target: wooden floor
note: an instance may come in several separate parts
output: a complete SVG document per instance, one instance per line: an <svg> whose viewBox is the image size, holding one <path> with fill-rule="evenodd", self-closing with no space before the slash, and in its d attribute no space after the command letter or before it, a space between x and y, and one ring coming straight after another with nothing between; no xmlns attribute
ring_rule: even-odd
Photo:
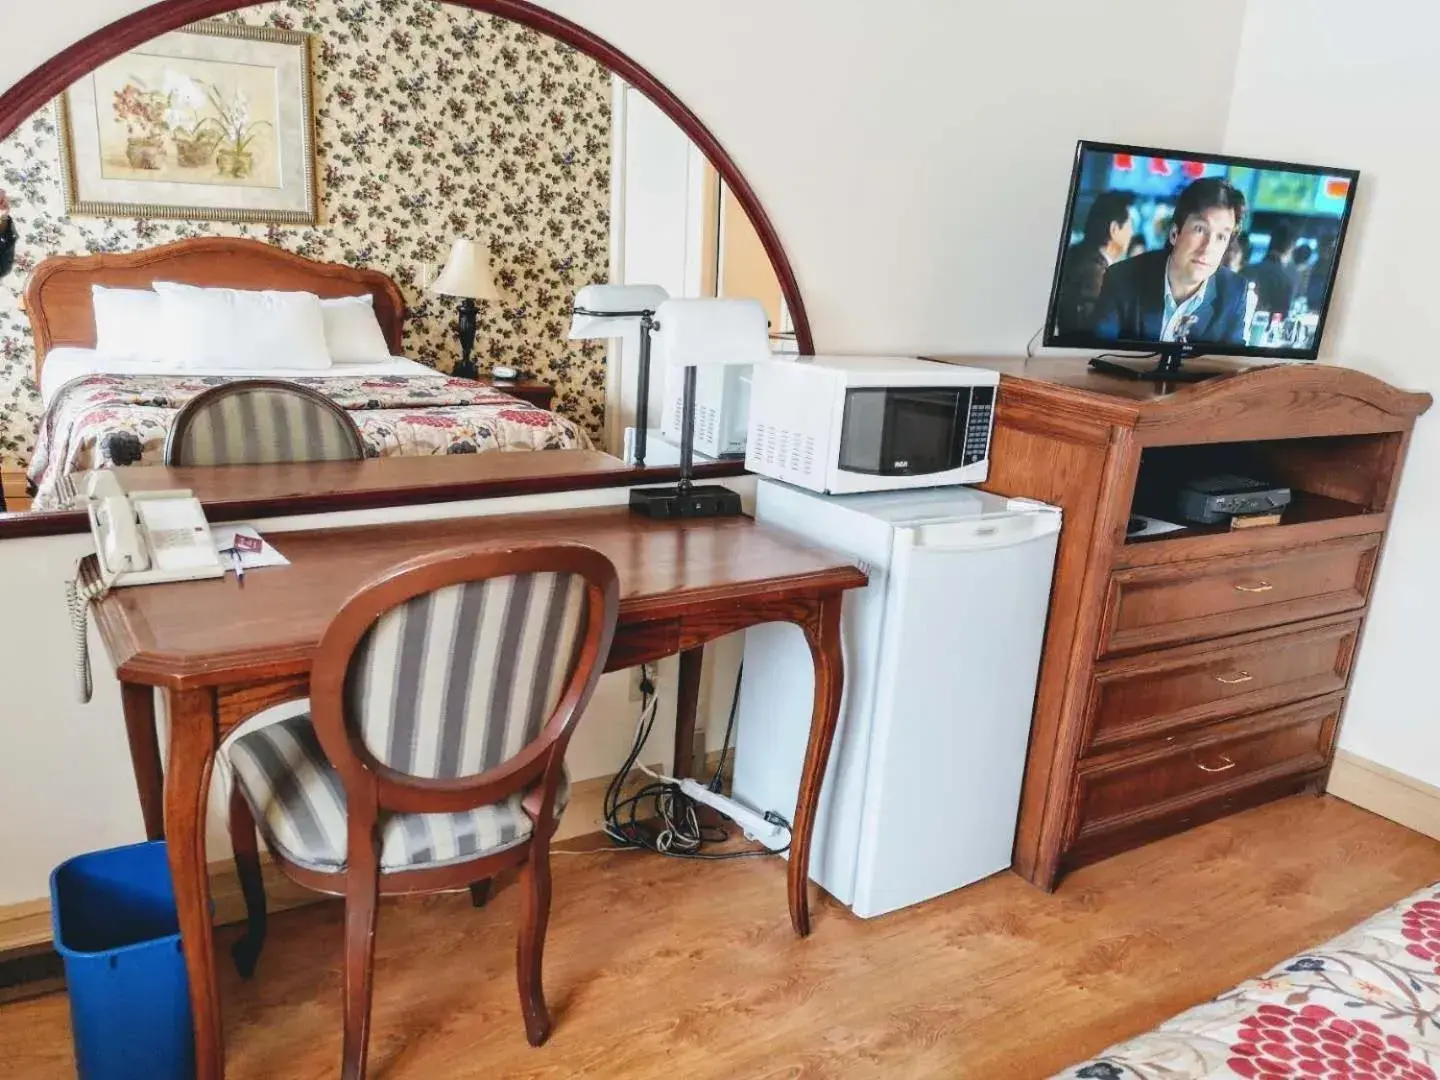
<svg viewBox="0 0 1440 1080"><path fill-rule="evenodd" d="M1299 796L1081 870L1048 897L1007 873L918 908L864 923L822 898L810 940L793 939L786 914L783 864L775 859L699 864L621 852L559 858L545 981L557 1027L547 1047L532 1050L525 1041L514 981L515 888L504 888L483 912L459 895L385 903L380 916L371 1076L392 1079L589 1077L799 1080L827 1077L1004 1078L1042 1077L1198 1002L1290 954L1320 942L1440 876L1440 844L1331 798ZM340 907L329 903L277 916L255 981L243 984L226 965L222 981L231 1079L329 1078L338 1072ZM53 995L0 1008L0 1072L12 1078L72 1078L66 999Z"/></svg>

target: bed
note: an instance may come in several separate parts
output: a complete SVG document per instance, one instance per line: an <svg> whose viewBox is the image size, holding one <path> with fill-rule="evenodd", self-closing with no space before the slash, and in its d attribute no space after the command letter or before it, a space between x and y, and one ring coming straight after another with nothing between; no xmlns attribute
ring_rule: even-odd
<svg viewBox="0 0 1440 1080"><path fill-rule="evenodd" d="M590 449L589 436L572 422L481 383L453 378L400 355L406 305L397 283L379 271L313 261L258 241L232 238L196 238L134 253L52 257L35 268L25 295L36 346L35 378L44 409L28 476L35 489L34 509L53 509L60 505L60 480L72 471L128 464L161 464L165 437L175 413L196 394L219 383L247 377L283 378L314 388L349 411L361 433L367 456L475 453L497 450ZM204 287L312 293L325 300L368 294L391 358L360 363L338 363L324 370L270 366L252 371L108 357L97 352L92 286L148 290L156 280Z"/></svg>
<svg viewBox="0 0 1440 1080"><path fill-rule="evenodd" d="M1178 1080L1296 1078L1392 1078L1396 1080L1436 1080L1440 1055L1440 883L1420 891L1320 947L1281 962L1261 978L1250 981L1058 1075L1054 1080Z"/></svg>

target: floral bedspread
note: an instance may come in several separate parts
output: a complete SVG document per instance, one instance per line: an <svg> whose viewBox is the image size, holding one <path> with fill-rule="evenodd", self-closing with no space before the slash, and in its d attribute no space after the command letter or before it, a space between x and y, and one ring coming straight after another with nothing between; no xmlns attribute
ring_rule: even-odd
<svg viewBox="0 0 1440 1080"><path fill-rule="evenodd" d="M438 374L433 376L301 377L286 380L317 390L352 413L369 456L475 453L492 450L590 449L588 434L572 422L486 386ZM58 481L70 472L116 465L162 463L164 443L175 413L200 392L231 379L215 376L94 374L75 379L62 386L42 419L29 475L36 488L34 509L56 508Z"/></svg>
<svg viewBox="0 0 1440 1080"><path fill-rule="evenodd" d="M1191 1080L1239 1077L1254 1080L1277 1078L1436 1080L1440 1062L1440 887L1437 883L1318 948L1287 961L1261 979L1251 981L1058 1075L1066 1080Z"/></svg>

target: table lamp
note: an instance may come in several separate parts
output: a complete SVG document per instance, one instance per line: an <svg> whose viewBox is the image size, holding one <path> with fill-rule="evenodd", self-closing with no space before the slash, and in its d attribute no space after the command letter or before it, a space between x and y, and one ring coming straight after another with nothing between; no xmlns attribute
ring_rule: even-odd
<svg viewBox="0 0 1440 1080"><path fill-rule="evenodd" d="M501 298L495 285L487 251L480 243L461 237L454 241L449 258L439 277L431 284L430 290L436 294L462 298L459 311L458 336L461 349L461 359L451 373L460 378L477 379L480 372L471 357L476 332L477 300L497 300Z"/></svg>
<svg viewBox="0 0 1440 1080"><path fill-rule="evenodd" d="M668 298L666 290L657 285L610 285L595 284L583 287L576 296L569 339L574 340L621 338L636 319L639 327L639 373L636 406L636 430L633 455L636 468L645 466L652 334L655 312Z"/></svg>
<svg viewBox="0 0 1440 1080"><path fill-rule="evenodd" d="M654 330L665 364L684 369L680 456L681 477L676 487L631 489L630 509L654 518L706 517L735 515L741 512L740 497L734 490L718 485L693 484L693 450L697 367L701 365L752 365L769 361L768 324L763 306L758 301L735 299L670 299L661 304L653 316Z"/></svg>

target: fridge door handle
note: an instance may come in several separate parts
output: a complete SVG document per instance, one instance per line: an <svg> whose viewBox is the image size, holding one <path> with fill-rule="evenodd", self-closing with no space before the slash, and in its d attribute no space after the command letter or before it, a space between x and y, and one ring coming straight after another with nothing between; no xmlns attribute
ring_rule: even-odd
<svg viewBox="0 0 1440 1080"><path fill-rule="evenodd" d="M917 526L906 530L914 548L937 552L985 550L1016 545L1053 534L1060 529L1061 517L1059 511L1046 511L976 521Z"/></svg>

